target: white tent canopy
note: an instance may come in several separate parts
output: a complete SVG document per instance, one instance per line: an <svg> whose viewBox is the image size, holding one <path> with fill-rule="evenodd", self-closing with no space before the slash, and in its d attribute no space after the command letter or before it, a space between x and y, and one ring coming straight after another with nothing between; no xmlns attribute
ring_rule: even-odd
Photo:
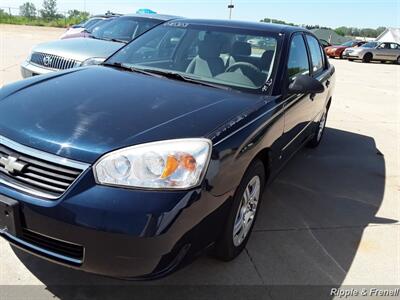
<svg viewBox="0 0 400 300"><path fill-rule="evenodd" d="M376 39L376 41L383 42L393 42L400 43L400 28L387 28L386 30L379 35Z"/></svg>

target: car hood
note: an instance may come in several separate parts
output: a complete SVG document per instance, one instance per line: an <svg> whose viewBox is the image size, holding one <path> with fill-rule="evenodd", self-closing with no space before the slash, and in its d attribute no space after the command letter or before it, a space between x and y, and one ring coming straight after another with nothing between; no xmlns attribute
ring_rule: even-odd
<svg viewBox="0 0 400 300"><path fill-rule="evenodd" d="M41 44L33 48L33 52L38 52L55 55L75 60L82 62L88 58L97 57L101 57L106 58L112 54L125 45L126 44L122 43L95 39L81 38L76 38L74 39L68 39L58 40Z"/></svg>
<svg viewBox="0 0 400 300"><path fill-rule="evenodd" d="M100 66L95 66L64 71L35 77L3 87L0 91L0 135L26 146L80 161L91 163L107 152L127 146L159 140L205 136L235 117L265 101L265 97L203 86L169 79L161 78Z"/></svg>
<svg viewBox="0 0 400 300"><path fill-rule="evenodd" d="M356 51L360 52L364 50L367 50L367 48L357 47L349 47L344 50L349 51Z"/></svg>
<svg viewBox="0 0 400 300"><path fill-rule="evenodd" d="M328 49L344 49L347 47L339 45L337 46L333 45L325 48Z"/></svg>

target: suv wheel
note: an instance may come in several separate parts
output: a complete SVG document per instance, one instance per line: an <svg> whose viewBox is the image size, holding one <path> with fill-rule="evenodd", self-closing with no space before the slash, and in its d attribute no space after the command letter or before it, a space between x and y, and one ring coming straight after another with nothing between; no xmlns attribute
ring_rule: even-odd
<svg viewBox="0 0 400 300"><path fill-rule="evenodd" d="M265 172L263 163L259 160L254 160L246 172L235 194L226 225L220 239L216 242L214 256L219 259L224 261L228 261L233 259L240 254L246 245L249 238L258 213L265 184Z"/></svg>

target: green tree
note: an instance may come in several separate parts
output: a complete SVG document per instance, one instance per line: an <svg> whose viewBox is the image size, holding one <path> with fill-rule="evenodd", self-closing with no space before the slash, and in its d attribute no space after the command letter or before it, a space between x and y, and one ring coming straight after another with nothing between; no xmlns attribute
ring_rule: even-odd
<svg viewBox="0 0 400 300"><path fill-rule="evenodd" d="M376 38L378 36L386 30L386 27L381 27L383 26L379 27L376 29Z"/></svg>
<svg viewBox="0 0 400 300"><path fill-rule="evenodd" d="M347 32L347 28L343 26L341 27L339 27L334 30L338 35L345 36Z"/></svg>
<svg viewBox="0 0 400 300"><path fill-rule="evenodd" d="M81 20L88 19L90 15L88 12L80 11L75 9L73 10L69 10L67 14L68 16L68 18L83 19Z"/></svg>
<svg viewBox="0 0 400 300"><path fill-rule="evenodd" d="M55 0L44 0L43 3L43 9L40 10L41 17L45 19L51 20L55 19L59 16L57 13L57 1Z"/></svg>
<svg viewBox="0 0 400 300"><path fill-rule="evenodd" d="M30 2L26 2L19 7L20 15L24 17L33 18L35 17L37 12L36 8L34 4Z"/></svg>
<svg viewBox="0 0 400 300"><path fill-rule="evenodd" d="M364 28L360 30L360 35L366 37L375 37L377 36L376 31L375 29L368 28Z"/></svg>

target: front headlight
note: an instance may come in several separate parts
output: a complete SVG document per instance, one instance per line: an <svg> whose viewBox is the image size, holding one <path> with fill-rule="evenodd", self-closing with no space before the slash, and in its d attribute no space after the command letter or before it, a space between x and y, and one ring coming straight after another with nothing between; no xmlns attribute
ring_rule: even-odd
<svg viewBox="0 0 400 300"><path fill-rule="evenodd" d="M174 189L185 189L193 187L199 184L203 178L209 162L212 145L211 141L207 139L195 138L197 139L188 139L170 140L143 144L126 148L109 153L102 157L94 166L94 172L96 180L98 184L135 188Z"/></svg>
<svg viewBox="0 0 400 300"><path fill-rule="evenodd" d="M97 58L90 58L86 60L83 62L82 62L81 66L83 66L98 65L104 62L105 60L105 58L95 57Z"/></svg>

